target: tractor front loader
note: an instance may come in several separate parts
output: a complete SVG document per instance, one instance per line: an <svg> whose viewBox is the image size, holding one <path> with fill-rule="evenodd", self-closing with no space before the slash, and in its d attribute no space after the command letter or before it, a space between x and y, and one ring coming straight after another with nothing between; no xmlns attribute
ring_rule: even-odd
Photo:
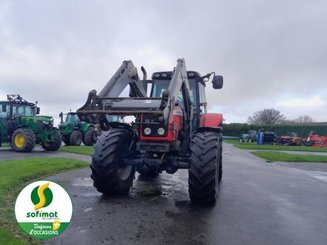
<svg viewBox="0 0 327 245"><path fill-rule="evenodd" d="M86 102L77 112L81 120L94 124L99 123L102 129L106 131L98 138L92 158L91 168L92 172L91 176L98 191L104 194L115 195L120 195L128 192L133 183L135 171L147 177L155 177L163 171L172 174L179 169L188 169L189 175L189 195L192 202L197 203L213 203L218 193L218 189L222 176L222 114L212 113L207 113L206 107L205 90L206 82L211 81L215 90L223 87L223 78L212 73L202 76L198 72L186 70L184 59L178 59L177 64L173 71L153 73L151 80L147 80L147 73L142 66L143 80L139 78L137 70L131 61L125 61L99 94L94 90L90 92ZM134 116L136 120L131 123L108 122L107 115ZM123 91L129 85L129 97L119 97Z"/></svg>

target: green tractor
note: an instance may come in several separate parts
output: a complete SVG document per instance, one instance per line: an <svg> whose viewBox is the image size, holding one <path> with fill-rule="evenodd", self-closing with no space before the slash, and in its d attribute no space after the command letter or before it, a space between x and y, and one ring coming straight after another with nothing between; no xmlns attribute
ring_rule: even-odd
<svg viewBox="0 0 327 245"><path fill-rule="evenodd" d="M28 102L19 95L7 95L7 101L0 101L0 147L2 143L9 143L13 150L19 152L31 152L34 148L36 144L40 144L45 151L55 151L59 149L61 145L61 136L59 130L53 126L53 118L50 116L38 116L40 109L35 103Z"/></svg>
<svg viewBox="0 0 327 245"><path fill-rule="evenodd" d="M64 114L60 113L59 115L61 119L61 123L59 124L59 128L62 138L63 142L67 145L79 146L82 142L87 146L91 146L95 144L97 140L97 132L96 127L92 124L80 121L80 120L76 112L68 112L65 121L63 119Z"/></svg>

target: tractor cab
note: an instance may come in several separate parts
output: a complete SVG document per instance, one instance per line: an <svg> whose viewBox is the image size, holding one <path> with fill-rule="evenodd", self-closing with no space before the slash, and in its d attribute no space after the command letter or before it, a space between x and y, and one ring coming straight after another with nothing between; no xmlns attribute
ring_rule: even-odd
<svg viewBox="0 0 327 245"><path fill-rule="evenodd" d="M73 112L69 112L67 115L66 119L65 120L66 123L72 123L79 122L80 120L77 114L78 113Z"/></svg>
<svg viewBox="0 0 327 245"><path fill-rule="evenodd" d="M201 116L207 113L207 102L205 94L206 83L212 74L201 77L199 73L194 71L187 71L187 75L189 87L188 94L192 105L193 115L193 129L199 128ZM174 72L169 71L167 72L159 72L153 73L151 82L152 84L150 95L150 97L162 97L164 91L169 89L170 83ZM222 86L222 77L218 76L214 76L212 80L214 89L220 89ZM176 99L176 105L184 108L184 98L181 89Z"/></svg>
<svg viewBox="0 0 327 245"><path fill-rule="evenodd" d="M24 100L19 96L13 97L15 96L9 95L7 97L8 101L0 101L1 109L0 113L0 117L5 118L15 118L21 116L30 116L32 117L39 113L39 109L36 105L36 104L28 102Z"/></svg>

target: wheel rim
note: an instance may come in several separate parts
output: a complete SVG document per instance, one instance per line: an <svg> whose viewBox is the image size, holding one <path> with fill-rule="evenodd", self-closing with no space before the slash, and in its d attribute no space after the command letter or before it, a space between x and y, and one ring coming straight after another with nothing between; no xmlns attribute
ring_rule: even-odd
<svg viewBox="0 0 327 245"><path fill-rule="evenodd" d="M123 181L128 179L132 170L132 166L131 165L127 165L129 166L126 166L122 168L118 168L118 174L121 180L123 180Z"/></svg>
<svg viewBox="0 0 327 245"><path fill-rule="evenodd" d="M15 144L16 147L21 148L25 145L25 137L23 133L17 133L14 140Z"/></svg>

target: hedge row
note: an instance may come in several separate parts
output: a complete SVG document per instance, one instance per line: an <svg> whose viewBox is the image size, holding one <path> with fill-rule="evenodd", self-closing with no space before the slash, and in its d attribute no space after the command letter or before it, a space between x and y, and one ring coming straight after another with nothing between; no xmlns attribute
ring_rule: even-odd
<svg viewBox="0 0 327 245"><path fill-rule="evenodd" d="M225 136L239 136L243 133L245 133L249 130L254 130L258 131L259 129L263 129L267 131L272 131L276 133L278 135L284 135L290 132L294 132L298 134L300 137L304 137L308 136L309 132L313 131L315 134L327 136L327 122L326 123L322 123L300 124L290 124L268 125L253 125L237 123L225 124L223 126L223 132Z"/></svg>

